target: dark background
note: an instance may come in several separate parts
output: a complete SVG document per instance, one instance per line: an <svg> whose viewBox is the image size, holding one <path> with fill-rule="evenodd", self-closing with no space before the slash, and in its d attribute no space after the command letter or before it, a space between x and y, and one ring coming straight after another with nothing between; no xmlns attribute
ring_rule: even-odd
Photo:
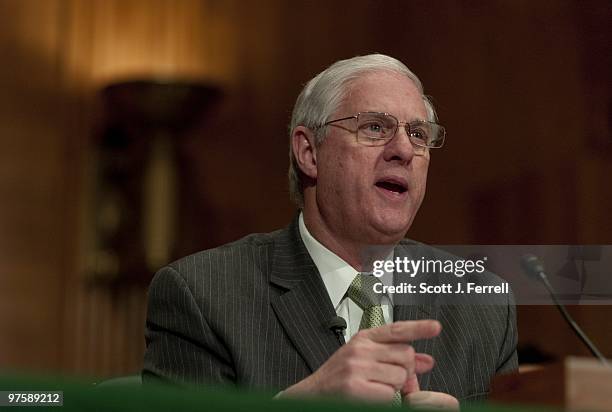
<svg viewBox="0 0 612 412"><path fill-rule="evenodd" d="M100 180L100 157L109 122L100 91L108 85L130 79L206 82L222 90L222 97L208 107L191 130L172 140L177 156L176 240L171 244L174 257L233 240L252 232L273 230L286 225L296 211L287 196L287 126L293 104L303 84L335 60L373 52L387 53L405 62L421 78L448 132L447 146L432 155L427 195L408 237L431 243L545 244L612 243L612 156L610 72L610 3L606 1L349 1L91 0L0 0L0 232L0 369L42 370L104 376L136 372L142 357L146 281L152 272L139 260L145 241L128 229L126 241L115 252L132 265L103 278L90 268L100 236L96 221L105 182ZM551 307L520 307L519 314L520 344L533 344L552 355L587 354ZM610 307L574 307L572 312L605 354L612 357L612 335ZM157 206L125 199L141 199L137 183L120 205L137 216ZM147 142L152 131L129 130L127 141ZM116 154L139 165L138 145L129 152Z"/></svg>

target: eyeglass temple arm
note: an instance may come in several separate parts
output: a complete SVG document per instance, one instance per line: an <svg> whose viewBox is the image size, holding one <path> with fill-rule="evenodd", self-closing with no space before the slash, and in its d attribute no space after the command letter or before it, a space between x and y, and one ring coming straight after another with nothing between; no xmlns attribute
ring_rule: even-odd
<svg viewBox="0 0 612 412"><path fill-rule="evenodd" d="M323 124L322 126L324 126L337 122L350 119L355 119L359 116L355 115L352 115L354 116L349 116L344 118L336 119L329 121Z"/></svg>

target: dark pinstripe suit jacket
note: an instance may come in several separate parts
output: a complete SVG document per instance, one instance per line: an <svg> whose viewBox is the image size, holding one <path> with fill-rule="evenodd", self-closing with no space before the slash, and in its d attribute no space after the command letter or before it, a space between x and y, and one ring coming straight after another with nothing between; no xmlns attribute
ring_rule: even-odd
<svg viewBox="0 0 612 412"><path fill-rule="evenodd" d="M169 265L157 273L150 286L146 336L147 347L144 360L143 381L162 380L176 382L231 384L254 388L283 389L308 376L330 357L341 345L327 326L335 311L319 274L300 237L296 218L288 228L267 234L253 234L233 243L191 255ZM484 308L480 306L441 306L434 303L394 307L394 320L435 318L443 325L442 334L435 339L414 342L415 350L433 355L437 363L432 371L419 378L421 389L446 392L462 400L482 399L487 394L491 377L497 373L517 369L515 311L513 304Z"/></svg>

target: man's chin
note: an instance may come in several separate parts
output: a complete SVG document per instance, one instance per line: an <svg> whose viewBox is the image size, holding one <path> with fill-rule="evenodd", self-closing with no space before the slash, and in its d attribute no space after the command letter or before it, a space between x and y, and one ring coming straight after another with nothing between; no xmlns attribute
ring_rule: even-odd
<svg viewBox="0 0 612 412"><path fill-rule="evenodd" d="M381 222L377 222L370 227L372 227L371 246L390 245L396 244L404 238L410 227L411 221L390 221L386 220Z"/></svg>

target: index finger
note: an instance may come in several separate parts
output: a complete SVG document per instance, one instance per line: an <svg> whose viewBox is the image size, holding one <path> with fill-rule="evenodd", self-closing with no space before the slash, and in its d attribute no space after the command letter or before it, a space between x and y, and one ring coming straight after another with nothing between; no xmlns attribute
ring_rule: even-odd
<svg viewBox="0 0 612 412"><path fill-rule="evenodd" d="M399 321L384 325L377 328L369 329L363 331L363 335L372 340L379 343L389 343L410 342L415 340L431 338L437 336L441 331L441 324L435 320L417 320L415 321Z"/></svg>

